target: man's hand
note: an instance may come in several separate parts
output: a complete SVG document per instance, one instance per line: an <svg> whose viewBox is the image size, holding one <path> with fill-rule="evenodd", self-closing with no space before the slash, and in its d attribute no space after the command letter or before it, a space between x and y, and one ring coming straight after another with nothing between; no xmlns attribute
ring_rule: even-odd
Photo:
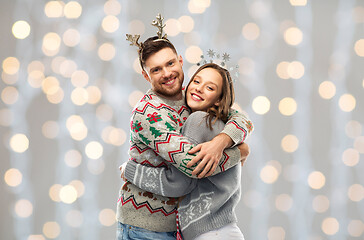
<svg viewBox="0 0 364 240"><path fill-rule="evenodd" d="M211 176L215 170L222 156L224 149L231 146L233 143L231 139L228 135L222 133L214 137L211 141L200 144L196 146L189 151L190 154L195 154L193 153L199 152L187 165L187 167L191 167L200 161L200 162L191 174L195 175L199 174L198 177L199 178Z"/></svg>
<svg viewBox="0 0 364 240"><path fill-rule="evenodd" d="M250 149L248 145L249 144L243 143L239 145L238 146L239 151L240 149L241 157L240 162L241 160L241 166L243 166L245 161L246 161L247 158L250 153Z"/></svg>
<svg viewBox="0 0 364 240"><path fill-rule="evenodd" d="M127 180L124 175L125 170L127 162L123 163L123 164L119 166L119 168L121 172L121 177L126 183Z"/></svg>

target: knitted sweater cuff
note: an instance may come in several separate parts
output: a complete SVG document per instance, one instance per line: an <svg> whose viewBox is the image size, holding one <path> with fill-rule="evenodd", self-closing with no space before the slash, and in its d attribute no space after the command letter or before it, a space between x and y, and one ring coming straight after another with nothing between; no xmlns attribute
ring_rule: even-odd
<svg viewBox="0 0 364 240"><path fill-rule="evenodd" d="M243 142L244 141L246 136L244 136L240 130L238 130L234 124L227 124L222 132L223 133L227 134L232 140L234 142L232 147L233 147Z"/></svg>
<svg viewBox="0 0 364 240"><path fill-rule="evenodd" d="M126 167L124 173L125 178L132 182L133 182L136 171L136 166L137 168L138 163L136 163L133 161L128 161L126 165Z"/></svg>

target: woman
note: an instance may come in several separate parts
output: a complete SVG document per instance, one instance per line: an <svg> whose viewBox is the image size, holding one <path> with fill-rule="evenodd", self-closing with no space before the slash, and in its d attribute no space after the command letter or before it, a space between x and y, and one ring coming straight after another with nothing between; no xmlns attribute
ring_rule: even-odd
<svg viewBox="0 0 364 240"><path fill-rule="evenodd" d="M207 178L199 179L189 178L174 167L166 168L157 168L141 165L132 161L128 161L122 174L126 179L141 188L154 193L170 197L180 197L177 219L184 239L188 240L193 239L199 240L204 239L244 239L243 235L237 225L237 220L234 210L240 199L240 166L235 166L221 173ZM182 132L192 143L197 144L208 141L221 132L228 117L229 110L234 100L234 91L229 71L213 63L209 63L200 67L193 76L187 87L185 96L187 104L192 112L183 127ZM251 121L246 122L249 134L252 130Z"/></svg>

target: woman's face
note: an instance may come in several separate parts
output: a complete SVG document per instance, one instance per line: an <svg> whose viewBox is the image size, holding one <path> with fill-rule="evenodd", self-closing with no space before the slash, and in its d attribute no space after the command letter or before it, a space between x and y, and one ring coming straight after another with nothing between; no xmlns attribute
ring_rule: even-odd
<svg viewBox="0 0 364 240"><path fill-rule="evenodd" d="M222 88L223 80L221 76L217 70L212 68L205 68L198 72L195 76L191 81L187 89L186 93L186 97L187 105L191 108L192 112L199 111L207 111L207 109L214 105L218 105L218 102L222 92Z"/></svg>

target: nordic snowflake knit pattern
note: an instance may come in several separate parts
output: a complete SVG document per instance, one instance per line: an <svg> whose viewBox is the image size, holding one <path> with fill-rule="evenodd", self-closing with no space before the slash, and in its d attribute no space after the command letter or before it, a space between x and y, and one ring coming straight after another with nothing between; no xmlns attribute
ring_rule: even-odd
<svg viewBox="0 0 364 240"><path fill-rule="evenodd" d="M130 124L131 130L130 142L131 146L129 150L130 161L153 167L168 167L167 163L171 164L184 174L190 177L196 177L191 175L193 168L187 168L187 163L195 156L187 153L194 145L185 137L180 132L183 125L189 115L188 107L186 107L184 98L179 101L172 101L159 97L150 89L133 110ZM166 197L147 191L142 190L130 182L126 182L120 190L117 208L117 220L123 223L159 232L176 231L175 216L177 205L177 198ZM248 121L244 115L235 111L231 111L231 115L223 131L225 133L231 137L235 144L242 142L246 137L248 133L246 126ZM240 151L236 148L224 150L223 156L214 174L227 170L238 163L240 158ZM153 188L152 182L149 188Z"/></svg>
<svg viewBox="0 0 364 240"><path fill-rule="evenodd" d="M129 161L126 165L124 174L126 178L138 186L143 189L148 189L154 193L165 196L176 197L184 196L179 204L178 211L179 221L184 240L191 240L206 232L217 229L237 221L236 215L234 211L240 199L241 186L240 182L241 166L237 165L231 168L226 171L213 176L201 179L192 179L183 174L174 167L164 168L153 168L145 166ZM205 118L206 113L198 111L191 114L183 127L182 134L195 143L199 143L211 140L215 136L224 128L224 123L219 120L214 124L212 130L207 126ZM153 184L152 188L148 187Z"/></svg>

